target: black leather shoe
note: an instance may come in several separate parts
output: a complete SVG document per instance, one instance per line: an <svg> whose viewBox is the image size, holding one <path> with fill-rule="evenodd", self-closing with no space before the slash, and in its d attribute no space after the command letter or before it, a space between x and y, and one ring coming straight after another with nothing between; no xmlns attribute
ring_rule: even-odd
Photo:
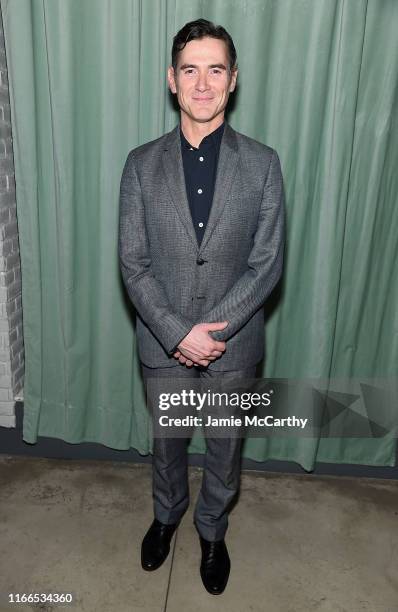
<svg viewBox="0 0 398 612"><path fill-rule="evenodd" d="M152 523L143 540L141 550L141 564L143 569L147 571L152 571L158 569L163 563L169 554L170 548L170 543L173 535L179 523L167 524L163 524L155 518Z"/></svg>
<svg viewBox="0 0 398 612"><path fill-rule="evenodd" d="M224 539L215 542L209 541L199 536L202 552L202 559L200 569L200 573L202 580L204 586L208 592L214 595L221 594L224 590L228 581L230 570L230 560Z"/></svg>

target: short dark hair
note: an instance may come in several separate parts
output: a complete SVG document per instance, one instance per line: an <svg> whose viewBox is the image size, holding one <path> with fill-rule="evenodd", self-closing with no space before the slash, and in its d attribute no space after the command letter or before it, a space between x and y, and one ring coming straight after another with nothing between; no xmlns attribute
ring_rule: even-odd
<svg viewBox="0 0 398 612"><path fill-rule="evenodd" d="M237 53L233 41L229 33L223 27L205 19L200 19L186 23L173 38L172 53L172 66L176 71L178 55L184 48L188 42L206 37L216 38L224 41L227 47L229 59L229 67L230 71L236 69Z"/></svg>

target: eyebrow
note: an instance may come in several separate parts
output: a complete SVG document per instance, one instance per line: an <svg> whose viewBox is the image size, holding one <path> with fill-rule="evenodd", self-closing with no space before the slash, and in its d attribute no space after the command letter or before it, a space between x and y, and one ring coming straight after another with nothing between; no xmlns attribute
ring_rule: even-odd
<svg viewBox="0 0 398 612"><path fill-rule="evenodd" d="M217 68L226 70L226 66L224 64L220 63L218 64L212 64L207 67L210 68ZM198 68L198 66L193 64L183 64L182 66L181 64L180 70L183 70L189 68Z"/></svg>

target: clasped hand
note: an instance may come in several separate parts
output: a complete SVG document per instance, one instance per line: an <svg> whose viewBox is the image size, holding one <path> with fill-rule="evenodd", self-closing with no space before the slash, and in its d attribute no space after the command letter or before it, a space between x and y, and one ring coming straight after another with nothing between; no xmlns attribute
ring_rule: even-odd
<svg viewBox="0 0 398 612"><path fill-rule="evenodd" d="M177 348L178 350L172 355L181 363L189 367L201 365L206 366L213 361L222 355L226 348L226 343L223 341L218 341L214 339L209 335L208 331L219 331L224 329L228 326L228 321L222 322L196 324L180 343Z"/></svg>

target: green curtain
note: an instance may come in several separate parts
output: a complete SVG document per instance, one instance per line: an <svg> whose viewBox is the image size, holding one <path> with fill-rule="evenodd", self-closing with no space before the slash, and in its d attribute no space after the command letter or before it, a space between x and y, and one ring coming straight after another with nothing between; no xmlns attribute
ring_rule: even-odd
<svg viewBox="0 0 398 612"><path fill-rule="evenodd" d="M168 132L179 120L165 81L173 34L187 21L203 16L223 25L232 33L238 52L239 86L228 119L234 128L277 149L286 183L287 243L284 275L278 300L270 311L266 327L267 353L263 374L270 377L304 378L365 377L397 377L398 364L397 274L398 190L397 84L398 80L398 1L386 0L1 0L10 84L22 274L26 368L23 438L33 444L41 434L74 443L93 441L119 450L133 447L145 455L152 449L135 341L134 318L121 281L117 252L119 181L128 150ZM396 440L391 434L383 438L317 439L258 438L245 441L244 456L260 461L272 458L296 461L308 471L319 461L394 466ZM194 438L189 452L204 452L203 440Z"/></svg>

